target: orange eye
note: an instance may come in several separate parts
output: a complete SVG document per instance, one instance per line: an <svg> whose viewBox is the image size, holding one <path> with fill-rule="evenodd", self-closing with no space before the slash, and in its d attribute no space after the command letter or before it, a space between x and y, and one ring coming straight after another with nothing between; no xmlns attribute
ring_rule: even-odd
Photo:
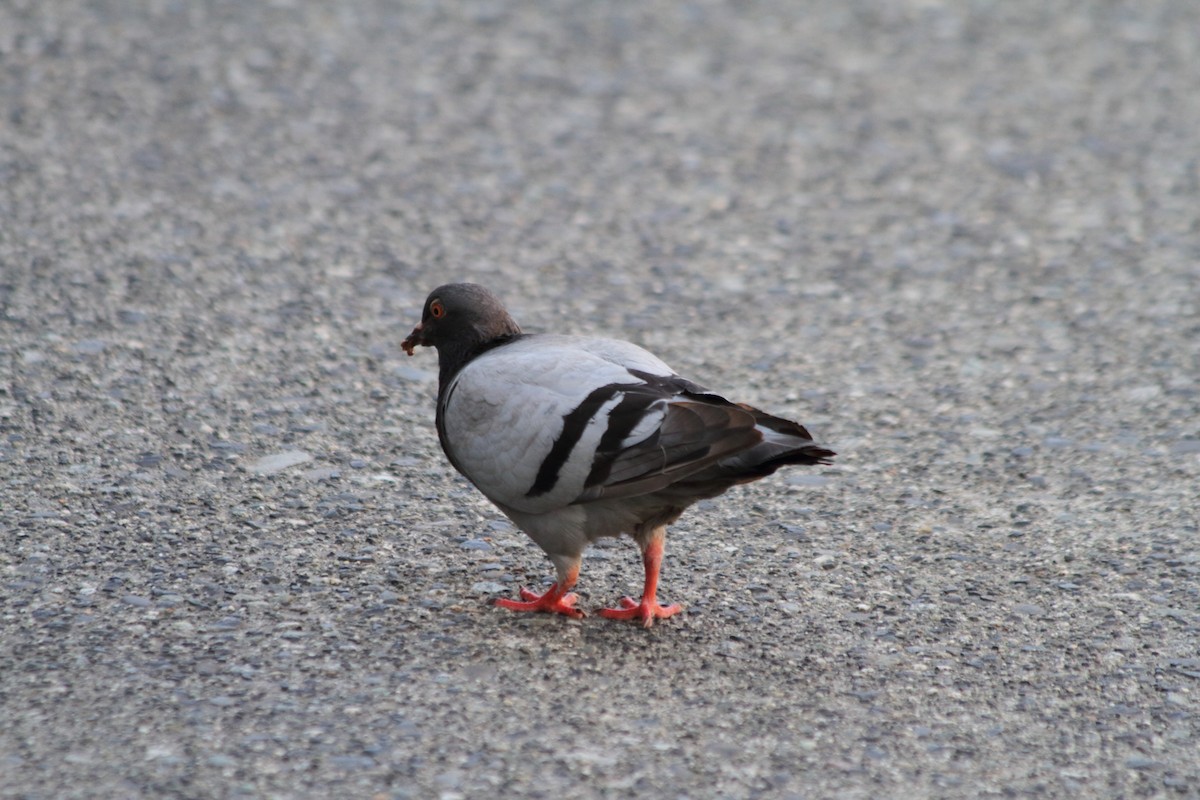
<svg viewBox="0 0 1200 800"><path fill-rule="evenodd" d="M435 319L440 319L445 316L445 309L441 302L435 299L430 306L430 314Z"/></svg>

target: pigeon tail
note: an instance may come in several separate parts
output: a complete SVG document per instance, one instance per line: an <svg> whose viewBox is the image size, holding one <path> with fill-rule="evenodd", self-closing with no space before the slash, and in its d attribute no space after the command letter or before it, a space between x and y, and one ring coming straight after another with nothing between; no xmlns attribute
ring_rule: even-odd
<svg viewBox="0 0 1200 800"><path fill-rule="evenodd" d="M738 406L754 416L757 431L762 435L762 441L757 445L717 463L720 470L730 477L738 478L738 482L748 482L772 474L780 468L789 465L812 465L831 464L836 453L815 443L804 425L769 414L751 406L739 402Z"/></svg>

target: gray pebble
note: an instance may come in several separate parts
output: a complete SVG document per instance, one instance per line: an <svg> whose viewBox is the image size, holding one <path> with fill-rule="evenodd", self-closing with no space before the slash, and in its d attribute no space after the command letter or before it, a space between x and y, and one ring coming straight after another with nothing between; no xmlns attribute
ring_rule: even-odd
<svg viewBox="0 0 1200 800"><path fill-rule="evenodd" d="M77 353L83 355L97 355L106 351L109 347L109 343L101 339L84 339L75 343L71 348Z"/></svg>
<svg viewBox="0 0 1200 800"><path fill-rule="evenodd" d="M459 543L459 547L463 549L481 551L487 551L493 549L491 544L488 542L483 540L474 539Z"/></svg>
<svg viewBox="0 0 1200 800"><path fill-rule="evenodd" d="M831 482L831 478L822 475L818 475L801 473L792 473L785 478L785 482L789 485L796 486L817 487L826 486Z"/></svg>
<svg viewBox="0 0 1200 800"><path fill-rule="evenodd" d="M401 366L393 369L393 375L401 380L405 381L421 383L426 383L434 381L437 377L436 373L420 369L407 366Z"/></svg>
<svg viewBox="0 0 1200 800"><path fill-rule="evenodd" d="M313 482L321 482L333 480L340 477L340 472L337 468L327 467L323 467L305 471L302 476L306 480Z"/></svg>
<svg viewBox="0 0 1200 800"><path fill-rule="evenodd" d="M291 450L265 456L248 465L247 469L255 474L266 475L273 474L292 466L310 461L312 457L306 452L298 450Z"/></svg>

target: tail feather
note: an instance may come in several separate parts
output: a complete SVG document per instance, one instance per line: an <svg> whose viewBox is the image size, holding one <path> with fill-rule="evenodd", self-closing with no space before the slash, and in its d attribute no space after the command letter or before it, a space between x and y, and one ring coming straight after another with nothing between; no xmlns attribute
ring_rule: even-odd
<svg viewBox="0 0 1200 800"><path fill-rule="evenodd" d="M753 479L771 474L784 465L807 465L830 464L835 452L816 444L807 429L801 424L772 415L745 404L738 404L754 415L757 429L763 434L763 441L751 449L719 462L720 466L734 472L746 471L746 478Z"/></svg>
<svg viewBox="0 0 1200 800"><path fill-rule="evenodd" d="M721 474L741 482L762 478L787 465L813 465L832 464L831 459L836 453L813 442L794 439L788 443L772 437L750 449L720 461L715 465Z"/></svg>
<svg viewBox="0 0 1200 800"><path fill-rule="evenodd" d="M755 481L772 474L782 467L790 465L815 465L830 464L836 453L815 443L807 430L798 423L777 417L747 405L738 405L755 416L755 428L762 436L762 441L749 448L723 458L712 465L683 479L670 487L667 491L696 498L718 496L733 485Z"/></svg>

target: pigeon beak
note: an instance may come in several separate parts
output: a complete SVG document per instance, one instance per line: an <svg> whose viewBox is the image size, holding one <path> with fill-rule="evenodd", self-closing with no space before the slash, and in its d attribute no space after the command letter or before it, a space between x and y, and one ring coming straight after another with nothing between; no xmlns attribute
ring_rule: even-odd
<svg viewBox="0 0 1200 800"><path fill-rule="evenodd" d="M423 323L418 323L406 339L401 343L401 347L410 357L414 355L414 350L416 346L427 344L424 340L424 328Z"/></svg>

